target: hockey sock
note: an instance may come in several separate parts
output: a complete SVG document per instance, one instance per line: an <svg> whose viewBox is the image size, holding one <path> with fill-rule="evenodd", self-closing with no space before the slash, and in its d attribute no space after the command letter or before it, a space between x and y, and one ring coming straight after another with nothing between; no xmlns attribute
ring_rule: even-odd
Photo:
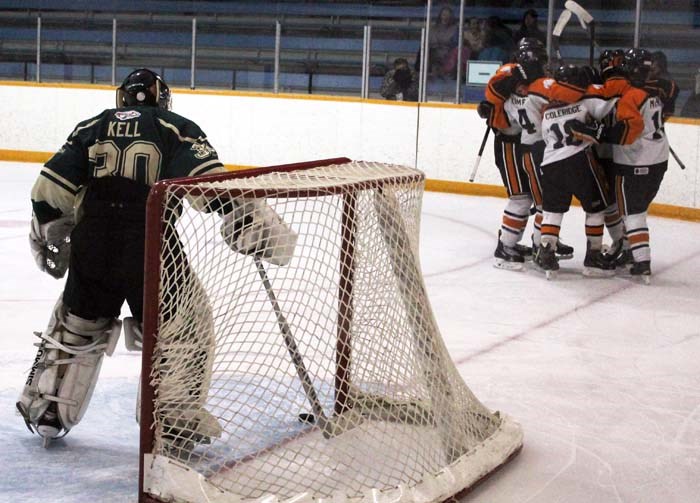
<svg viewBox="0 0 700 503"><path fill-rule="evenodd" d="M532 199L528 195L523 196L521 195L510 198L507 203L503 213L500 239L505 246L512 247L520 240L528 221L530 207L532 203Z"/></svg>
<svg viewBox="0 0 700 503"><path fill-rule="evenodd" d="M543 219L541 227L541 244L544 245L549 244L554 249L559 239L559 235L562 221L563 221L563 213L556 213L545 211L543 213Z"/></svg>
<svg viewBox="0 0 700 503"><path fill-rule="evenodd" d="M649 261L651 257L649 241L649 230L647 224L647 214L645 212L637 214L625 216L624 219L626 229L626 233L633 256L634 262Z"/></svg>
<svg viewBox="0 0 700 503"><path fill-rule="evenodd" d="M541 205L536 207L536 213L534 221L533 236L532 234L533 241L533 245L537 247L541 242L541 238L542 234L541 229L543 218L543 213Z"/></svg>
<svg viewBox="0 0 700 503"><path fill-rule="evenodd" d="M616 243L624 237L624 223L622 218L619 213L618 208L616 204L612 204L605 209L605 225L611 238L613 243Z"/></svg>
<svg viewBox="0 0 700 503"><path fill-rule="evenodd" d="M592 250L601 250L604 231L605 212L599 212L597 213L586 213L585 224L585 229L587 240L590 245L589 248Z"/></svg>

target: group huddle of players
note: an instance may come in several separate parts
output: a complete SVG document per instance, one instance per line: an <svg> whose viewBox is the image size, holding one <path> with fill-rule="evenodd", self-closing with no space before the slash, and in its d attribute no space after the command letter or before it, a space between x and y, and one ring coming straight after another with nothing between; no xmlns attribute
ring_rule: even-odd
<svg viewBox="0 0 700 503"><path fill-rule="evenodd" d="M562 65L550 72L546 50L538 39L527 38L520 40L512 62L501 66L489 82L477 112L495 132L494 154L508 197L495 254L495 267L520 271L529 258L550 278L559 270L559 260L573 257L573 248L558 240L564 214L570 209L572 195L578 199L586 214L586 233L587 245L583 272L584 276L607 277L622 269L649 282L651 267L647 211L659 188L668 164L669 147L663 124L673 111L678 89L674 81L652 75L652 54L644 49L606 50L599 55L599 67ZM520 243L532 208L535 215L532 248ZM603 253L603 232L606 226L612 241L608 251Z"/></svg>
<svg viewBox="0 0 700 503"><path fill-rule="evenodd" d="M678 89L673 81L652 76L652 53L643 49L605 50L599 56L599 68L562 64L550 72L546 50L538 39L526 38L520 41L512 62L501 66L490 80L478 109L479 114L495 132L494 156L508 195L495 254L495 267L520 271L528 258L551 279L556 273L561 259L572 258L574 249L559 240L560 227L574 195L585 211L586 252L583 275L597 277L614 276L616 269L624 270L649 282L651 260L647 211L658 190L667 168L669 149L663 123L672 112ZM535 216L531 247L519 243L533 207ZM613 241L607 252L603 252L604 227Z"/></svg>

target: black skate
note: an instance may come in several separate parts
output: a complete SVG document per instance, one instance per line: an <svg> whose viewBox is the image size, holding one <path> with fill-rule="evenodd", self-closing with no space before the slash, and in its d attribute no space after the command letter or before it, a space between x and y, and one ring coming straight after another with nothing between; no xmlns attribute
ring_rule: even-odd
<svg viewBox="0 0 700 503"><path fill-rule="evenodd" d="M545 272L546 277L548 280L556 277L556 273L559 269L559 263L551 244L544 244L537 248L537 252L534 258L534 262L541 270Z"/></svg>
<svg viewBox="0 0 700 503"><path fill-rule="evenodd" d="M651 274L650 261L644 261L634 262L631 267L630 273L633 276L641 277L645 284L650 284L650 278Z"/></svg>
<svg viewBox="0 0 700 503"><path fill-rule="evenodd" d="M625 268L629 269L632 265L633 261L631 250L624 248L623 239L620 239L604 255L607 260L615 265L616 268Z"/></svg>
<svg viewBox="0 0 700 503"><path fill-rule="evenodd" d="M610 277L615 275L615 265L613 261L608 260L601 250L594 250L590 248L590 244L589 242L584 262L583 275L589 277Z"/></svg>
<svg viewBox="0 0 700 503"><path fill-rule="evenodd" d="M565 260L572 259L574 254L574 249L572 246L565 244L560 239L557 243L555 252L559 260Z"/></svg>
<svg viewBox="0 0 700 503"><path fill-rule="evenodd" d="M524 265L524 258L515 248L504 245L502 241L499 238L497 247L494 253L495 260L494 267L507 270L514 270L518 271L523 269Z"/></svg>
<svg viewBox="0 0 700 503"><path fill-rule="evenodd" d="M533 260L534 252L533 248L519 243L515 243L514 249L522 256L525 261L529 261Z"/></svg>

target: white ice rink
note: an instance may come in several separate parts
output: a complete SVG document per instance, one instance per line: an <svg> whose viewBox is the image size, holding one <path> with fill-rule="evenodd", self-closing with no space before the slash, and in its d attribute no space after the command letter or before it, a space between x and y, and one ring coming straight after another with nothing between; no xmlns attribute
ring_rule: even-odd
<svg viewBox="0 0 700 503"><path fill-rule="evenodd" d="M519 273L497 270L490 265L504 199L426 193L424 202L421 245L422 263L432 305L447 346L467 384L488 407L504 411L522 424L525 436L523 449L518 457L462 499L466 502L492 503L541 502L579 502L687 503L700 501L700 224L655 218L650 218L653 278L649 287L622 276L609 279L588 279L580 275L585 239L581 208L575 208L564 218L562 239L576 247L575 259L563 263L558 279L548 282L534 269ZM125 352L122 342L112 358L106 358L93 400L82 422L68 436L45 451L16 414L14 404L35 355L33 331L42 330L63 284L36 270L27 241L30 213L29 191L40 165L0 163L0 320L0 418L4 439L0 454L0 502L135 502L138 467L138 431L133 412L141 356Z"/></svg>

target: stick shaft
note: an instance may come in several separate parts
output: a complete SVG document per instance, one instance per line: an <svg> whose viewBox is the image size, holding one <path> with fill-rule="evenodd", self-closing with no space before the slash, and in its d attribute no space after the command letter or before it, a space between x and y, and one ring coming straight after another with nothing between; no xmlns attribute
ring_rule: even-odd
<svg viewBox="0 0 700 503"><path fill-rule="evenodd" d="M669 146L669 148L670 152L682 170L685 170L686 168L684 164L674 150Z"/></svg>
<svg viewBox="0 0 700 503"><path fill-rule="evenodd" d="M288 323L280 307L275 295L263 264L258 256L254 257L257 269L262 281L271 304L275 313L279 327L289 354L294 365L309 403L313 411L317 418L318 423L321 429L325 429L325 425L327 420L315 389L311 380Z"/></svg>
<svg viewBox="0 0 700 503"><path fill-rule="evenodd" d="M480 162L491 128L487 126L486 130L483 137L472 171L470 175L469 182L473 182L475 178Z"/></svg>

